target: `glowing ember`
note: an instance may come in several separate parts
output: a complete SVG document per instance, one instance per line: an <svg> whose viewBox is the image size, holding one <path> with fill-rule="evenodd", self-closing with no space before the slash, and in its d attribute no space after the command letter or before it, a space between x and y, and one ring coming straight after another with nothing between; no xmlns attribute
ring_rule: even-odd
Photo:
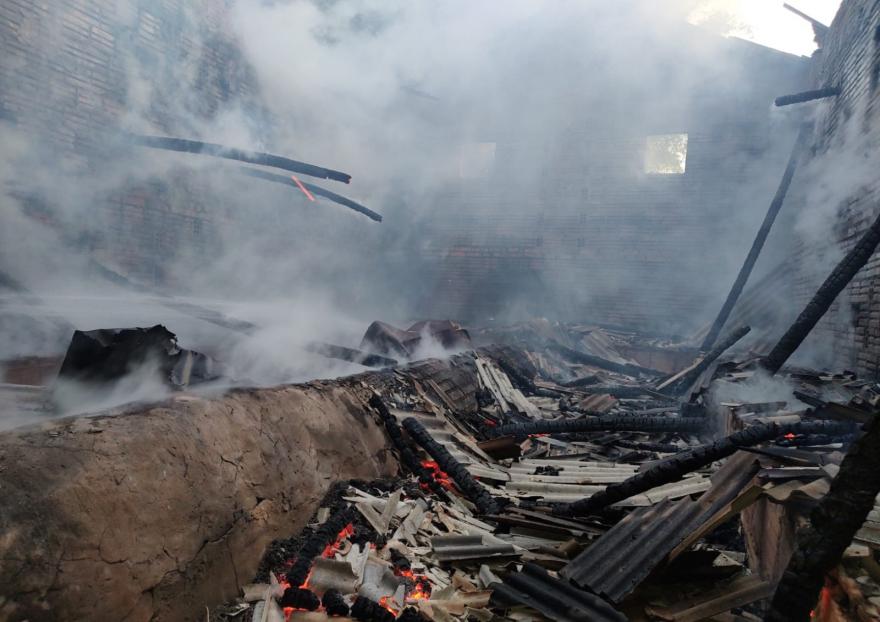
<svg viewBox="0 0 880 622"><path fill-rule="evenodd" d="M342 540L351 536L354 535L354 529L351 523L350 523L340 531L334 543L327 545L327 546L321 556L325 558L329 558L333 556L333 551L342 547Z"/></svg>
<svg viewBox="0 0 880 622"><path fill-rule="evenodd" d="M305 194L309 199L309 200L314 202L315 200L313 196L311 194L295 176L291 174L291 177L299 187Z"/></svg>
<svg viewBox="0 0 880 622"><path fill-rule="evenodd" d="M421 463L431 474L435 481L439 483L449 490L454 492L454 488L447 474L441 470L437 462L425 461ZM425 485L423 485L424 488L429 488Z"/></svg>
<svg viewBox="0 0 880 622"><path fill-rule="evenodd" d="M486 424L495 427L493 426L497 426L497 424L496 423L492 421L487 419L485 422Z"/></svg>
<svg viewBox="0 0 880 622"><path fill-rule="evenodd" d="M430 597L433 586L427 576L414 574L412 570L394 570L395 576L408 578L414 580L414 587L407 593L406 600L416 600L427 599Z"/></svg>
<svg viewBox="0 0 880 622"><path fill-rule="evenodd" d="M795 438L795 434L791 433L784 435L784 438L789 438L787 439Z"/></svg>
<svg viewBox="0 0 880 622"><path fill-rule="evenodd" d="M382 597L378 604L390 612L396 617L398 615L398 611L391 607L388 603L387 597Z"/></svg>

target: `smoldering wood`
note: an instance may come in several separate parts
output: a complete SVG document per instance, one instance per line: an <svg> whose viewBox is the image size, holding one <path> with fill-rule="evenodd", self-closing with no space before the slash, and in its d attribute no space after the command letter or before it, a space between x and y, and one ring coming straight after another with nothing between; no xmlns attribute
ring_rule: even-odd
<svg viewBox="0 0 880 622"><path fill-rule="evenodd" d="M826 88L778 97L775 101L776 107L781 107L794 104L807 102L837 96L841 94L842 90L840 87L826 87Z"/></svg>
<svg viewBox="0 0 880 622"><path fill-rule="evenodd" d="M670 391L674 396L679 396L685 393L697 380L724 352L730 348L751 331L750 326L743 326L732 333L724 340L709 351L696 366L679 379L678 383Z"/></svg>
<svg viewBox="0 0 880 622"><path fill-rule="evenodd" d="M323 197L360 213L377 222L382 222L382 216L366 207L347 198L322 188L306 182L300 181L301 184L314 195ZM240 173L251 177L290 186L295 188L299 191L299 187L293 179L288 176L279 175L258 169L246 168L240 168Z"/></svg>
<svg viewBox="0 0 880 622"><path fill-rule="evenodd" d="M309 176L328 179L348 184L351 180L351 176L342 172L297 161L284 157L261 152L257 152L227 147L217 144L178 138L129 134L125 136L132 145L156 149L201 155L206 155L285 170Z"/></svg>
<svg viewBox="0 0 880 622"><path fill-rule="evenodd" d="M332 588L325 592L321 600L321 603L325 609L328 616L347 616L350 610L348 605L347 605L341 592L338 589Z"/></svg>
<svg viewBox="0 0 880 622"><path fill-rule="evenodd" d="M733 284L725 302L703 342L700 349L704 351L708 350L713 346L743 291L784 202L792 181L808 137L814 128L810 122L801 126L797 137L791 151L787 165L773 200L770 205L742 267Z"/></svg>
<svg viewBox="0 0 880 622"><path fill-rule="evenodd" d="M410 417L403 421L403 427L409 434L437 463L440 469L453 479L460 489L482 514L486 515L497 514L500 510L499 503L465 468L444 446L434 440L430 434L419 421L414 418Z"/></svg>
<svg viewBox="0 0 880 622"><path fill-rule="evenodd" d="M395 622L395 616L376 602L360 594L357 598L351 608L351 617L360 622Z"/></svg>
<svg viewBox="0 0 880 622"><path fill-rule="evenodd" d="M689 473L722 459L730 456L740 449L762 443L787 434L825 434L833 436L847 433L854 428L851 424L832 421L785 424L770 423L750 427L712 443L675 455L651 468L621 482L609 485L605 490L554 511L562 516L586 516L619 502L662 485L673 483Z"/></svg>
<svg viewBox="0 0 880 622"><path fill-rule="evenodd" d="M308 577L314 559L320 555L328 545L333 543L344 528L355 520L355 510L351 507L347 507L342 511L332 515L325 523L321 525L299 550L295 561L286 574L286 579L292 588L298 588L302 586Z"/></svg>
<svg viewBox="0 0 880 622"><path fill-rule="evenodd" d="M762 366L772 375L776 374L789 358L799 347L831 306L837 297L853 279L858 271L866 265L880 242L880 216L879 214L869 228L834 269L792 325L762 362Z"/></svg>
<svg viewBox="0 0 880 622"><path fill-rule="evenodd" d="M521 436L536 434L549 434L626 431L639 432L681 432L692 433L704 430L708 423L708 419L679 417L678 418L623 415L608 416L574 419L548 420L498 426L492 430L498 436L512 435Z"/></svg>
<svg viewBox="0 0 880 622"><path fill-rule="evenodd" d="M764 619L768 622L807 622L817 602L826 577L841 561L844 553L872 510L880 487L880 427L876 413L864 427L866 433L854 441L844 458L828 492L811 514L809 526L799 535L797 548L792 556L776 590L769 610Z"/></svg>
<svg viewBox="0 0 880 622"><path fill-rule="evenodd" d="M309 611L316 611L321 604L320 600L312 591L298 587L290 587L285 590L278 604L285 608L290 607L297 609L301 609Z"/></svg>
<svg viewBox="0 0 880 622"><path fill-rule="evenodd" d="M581 387L598 384L600 381L597 375L590 375L588 376L564 382L560 386L568 388L574 388Z"/></svg>
<svg viewBox="0 0 880 622"><path fill-rule="evenodd" d="M377 411L384 426L405 467L418 477L419 483L430 488L440 498L445 501L449 499L443 487L420 462L414 451L402 434L396 420L383 401L378 395L374 394L370 397L369 405Z"/></svg>

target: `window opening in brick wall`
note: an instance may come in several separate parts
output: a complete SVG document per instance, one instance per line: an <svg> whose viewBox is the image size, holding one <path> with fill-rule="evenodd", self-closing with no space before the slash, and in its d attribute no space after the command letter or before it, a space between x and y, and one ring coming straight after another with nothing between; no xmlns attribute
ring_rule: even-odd
<svg viewBox="0 0 880 622"><path fill-rule="evenodd" d="M685 174L688 139L688 134L670 134L668 135L656 135L648 136L646 141L645 172L651 174Z"/></svg>
<svg viewBox="0 0 880 622"><path fill-rule="evenodd" d="M494 167L494 163L496 147L496 143L467 143L462 146L460 169L460 176L463 178L477 178L488 177L491 173Z"/></svg>

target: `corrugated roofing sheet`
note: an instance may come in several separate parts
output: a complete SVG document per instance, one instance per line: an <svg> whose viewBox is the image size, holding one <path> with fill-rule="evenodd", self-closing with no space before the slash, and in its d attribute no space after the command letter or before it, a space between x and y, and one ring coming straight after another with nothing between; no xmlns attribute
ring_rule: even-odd
<svg viewBox="0 0 880 622"><path fill-rule="evenodd" d="M753 456L744 452L737 452L711 477L712 487L696 502L688 496L678 501L664 500L653 507L639 508L626 517L561 570L559 575L582 587L617 603L631 593L675 548L686 537L731 501L757 473L758 467Z"/></svg>
<svg viewBox="0 0 880 622"><path fill-rule="evenodd" d="M542 567L529 563L525 563L521 572L508 573L501 583L493 583L488 587L494 591L489 602L494 606L503 607L512 607L518 605L526 605L538 611L550 619L565 622L627 622L627 618L604 601L596 596L578 589L566 582L553 578Z"/></svg>
<svg viewBox="0 0 880 622"><path fill-rule="evenodd" d="M482 536L463 536L453 535L432 538L431 543L435 556L442 562L476 559L505 558L515 558L521 556L511 544L485 544Z"/></svg>

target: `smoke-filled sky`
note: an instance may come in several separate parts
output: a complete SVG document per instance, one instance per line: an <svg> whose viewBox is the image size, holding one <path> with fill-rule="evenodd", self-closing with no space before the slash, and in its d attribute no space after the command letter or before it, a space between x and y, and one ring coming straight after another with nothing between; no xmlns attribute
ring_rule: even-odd
<svg viewBox="0 0 880 622"><path fill-rule="evenodd" d="M697 23L712 19L713 15L724 14L733 16L734 22L728 33L769 47L794 54L809 56L816 49L812 27L807 21L784 8L782 1L772 0L709 0L694 11L690 17L690 22ZM788 4L826 25L830 25L841 4L841 0L791 0Z"/></svg>

